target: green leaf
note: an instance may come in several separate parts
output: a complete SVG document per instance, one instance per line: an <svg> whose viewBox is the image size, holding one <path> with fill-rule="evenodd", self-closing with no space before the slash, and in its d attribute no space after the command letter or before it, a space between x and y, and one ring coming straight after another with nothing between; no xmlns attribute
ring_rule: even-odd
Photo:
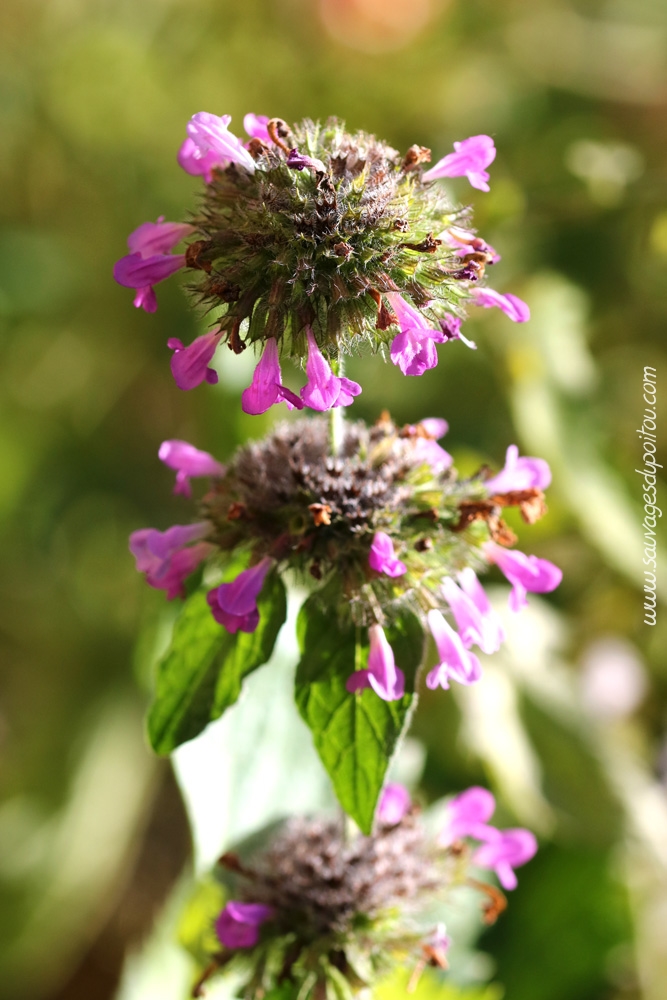
<svg viewBox="0 0 667 1000"><path fill-rule="evenodd" d="M187 599L175 623L170 647L158 668L155 696L148 715L148 734L151 745L157 754L168 754L181 744L199 734L209 722L220 717L226 709L238 699L244 678L270 658L279 631L286 618L286 598L284 585L274 570L267 577L257 603L260 616L259 624L254 633L237 632L233 636L214 620L206 600L206 590L200 590Z"/></svg>
<svg viewBox="0 0 667 1000"><path fill-rule="evenodd" d="M296 672L296 702L302 716L312 731L316 749L331 779L341 805L366 835L371 832L375 811L390 762L408 725L416 699L414 692L415 678L422 657L423 631L417 616L406 612L385 632L395 654L396 664L405 672L406 694L400 700L385 702L370 688L354 695L345 690L346 681L357 665L366 662L368 654L367 630L358 630L352 625L341 630L335 614L321 609L317 595L306 602L300 612L297 629L302 657Z"/></svg>

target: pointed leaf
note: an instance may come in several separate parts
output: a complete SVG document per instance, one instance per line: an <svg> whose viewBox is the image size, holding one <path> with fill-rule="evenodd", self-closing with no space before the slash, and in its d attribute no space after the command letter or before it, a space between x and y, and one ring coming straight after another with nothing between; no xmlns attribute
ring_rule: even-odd
<svg viewBox="0 0 667 1000"><path fill-rule="evenodd" d="M364 833L370 834L377 804L390 762L407 727L417 698L414 693L415 679L423 651L423 631L418 619L412 613L406 613L385 632L394 651L396 663L405 673L406 695L396 701L385 702L370 688L353 695L344 687L357 662L366 663L369 648L367 630L358 630L352 625L341 630L336 615L322 609L316 594L306 602L301 610L297 627L302 657L296 673L296 702L302 716L312 731L316 748L329 775L340 803Z"/></svg>
<svg viewBox="0 0 667 1000"><path fill-rule="evenodd" d="M148 716L148 734L151 745L157 754L168 754L182 743L197 736L209 722L220 717L226 709L238 699L244 678L270 658L279 631L286 617L286 598L284 585L275 571L268 575L257 603L260 616L259 624L254 633L238 632L232 635L214 620L206 600L206 590L200 590L187 599L175 623L170 647L158 668L156 690Z"/></svg>

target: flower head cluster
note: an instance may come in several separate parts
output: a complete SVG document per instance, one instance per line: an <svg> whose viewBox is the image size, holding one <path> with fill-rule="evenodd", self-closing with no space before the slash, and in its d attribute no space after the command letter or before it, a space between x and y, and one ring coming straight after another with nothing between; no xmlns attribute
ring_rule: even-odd
<svg viewBox="0 0 667 1000"><path fill-rule="evenodd" d="M166 590L169 599L183 592L185 580L205 559L220 562L245 558L248 566L233 579L211 588L206 596L213 618L230 633L255 631L259 622L258 599L270 571L293 572L315 589L321 603L346 626L351 622L368 630L368 662L349 675L348 691L372 688L385 701L403 697L405 680L383 628L406 609L418 616L433 638L438 657L425 681L432 688L474 683L482 672L474 647L487 654L497 651L505 636L476 573L494 563L512 584L511 607L519 611L529 592L551 592L561 580L560 570L548 561L509 548L516 539L500 516L504 507L517 506L530 524L545 511L542 489L551 481L548 466L542 459L519 456L515 445L508 449L506 467L490 479L481 472L469 479L459 479L449 454L437 441L447 430L446 421L434 418L400 428L385 413L376 425L347 424L340 454L331 454L327 421L320 417L279 426L264 440L243 446L226 469L208 454L179 441L164 442L159 455L177 474L175 492L188 492L191 476L210 476L210 486L200 500L196 524L173 526L164 532L146 528L132 534L130 547L151 586Z"/></svg>
<svg viewBox="0 0 667 1000"><path fill-rule="evenodd" d="M456 150L425 171L432 154L424 147L412 146L404 156L366 132L350 133L334 118L321 125L307 120L289 127L283 120L250 114L243 120L249 138L246 143L230 131L231 117L201 112L192 117L177 159L183 169L204 179L203 200L189 223L145 222L129 236L129 253L114 265L116 281L135 290L135 305L151 312L157 308L154 285L185 268L194 300L211 318L211 329L188 345L171 338L172 370L178 386L184 390L218 378L210 363L220 342L237 354L252 345L261 356L252 382L241 400L246 413L261 413L277 402L323 411L351 403L362 387L342 375L341 356L365 345L386 352L405 375L420 375L438 364L437 345L457 338L474 347L459 331L468 305L497 306L518 323L530 318L528 308L519 298L483 287L485 268L500 259L496 252L470 228L470 210L453 205L439 179L465 176L478 190L489 191L487 168L496 155L492 138L481 134L454 144ZM280 358L290 358L304 368L307 380L298 394L282 386ZM190 240L182 253L172 252L182 240Z"/></svg>
<svg viewBox="0 0 667 1000"><path fill-rule="evenodd" d="M261 851L224 854L215 873L224 885L228 900L213 922L220 949L211 955L205 978L225 967L245 974L241 996L255 996L260 976L263 989L272 989L274 977L305 997L329 995L329 988L343 984L345 995L353 996L374 983L399 963L411 962L417 972L428 964L446 968L449 940L443 923L428 923L454 892L467 884L483 894L484 920L491 924L507 905L504 896L493 885L471 878L471 867L495 870L505 889L517 885L513 869L531 859L538 847L531 832L520 829L499 831L485 823L496 807L491 793L481 788L469 788L449 804L445 829L435 838L428 833L404 786L389 784L382 795L372 836L346 836L339 821L326 818L295 818L282 825ZM482 840L482 847L474 847L467 839Z"/></svg>

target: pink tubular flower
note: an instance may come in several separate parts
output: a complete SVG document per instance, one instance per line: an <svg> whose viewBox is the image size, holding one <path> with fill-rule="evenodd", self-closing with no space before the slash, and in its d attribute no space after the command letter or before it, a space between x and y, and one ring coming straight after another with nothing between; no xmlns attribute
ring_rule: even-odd
<svg viewBox="0 0 667 1000"><path fill-rule="evenodd" d="M491 792L479 786L473 786L455 797L448 805L445 826L439 838L439 843L443 846L448 846L454 842L468 836L480 840L486 840L493 828L487 827L487 822L495 812L495 799Z"/></svg>
<svg viewBox="0 0 667 1000"><path fill-rule="evenodd" d="M216 155L222 161L228 161L243 166L250 174L255 172L255 164L253 158L248 152L239 138L227 130L231 119L230 115L219 116L206 112L201 112L193 115L186 127L187 134L194 144L201 156L211 153Z"/></svg>
<svg viewBox="0 0 667 1000"><path fill-rule="evenodd" d="M411 798L409 792L403 785L396 783L390 783L383 790L378 807L377 818L380 823L392 826L398 824L409 811L411 807Z"/></svg>
<svg viewBox="0 0 667 1000"><path fill-rule="evenodd" d="M517 879L513 869L530 861L537 851L537 842L532 832L522 828L518 828L501 831L488 827L483 838L486 842L475 851L471 859L473 864L494 870L503 888L509 891L517 887Z"/></svg>
<svg viewBox="0 0 667 1000"><path fill-rule="evenodd" d="M387 640L381 625L376 624L369 627L370 649L367 669L355 671L348 679L346 687L349 693L359 691L370 686L383 700L388 701L396 700L402 697L404 693L404 675L402 669L396 668L393 651Z"/></svg>
<svg viewBox="0 0 667 1000"><path fill-rule="evenodd" d="M527 605L526 592L541 593L550 592L557 588L562 579L562 571L550 561L515 550L508 550L491 541L484 543L484 552L490 562L496 564L512 586L509 602L510 609L517 612Z"/></svg>
<svg viewBox="0 0 667 1000"><path fill-rule="evenodd" d="M225 169L231 161L212 150L202 153L194 141L188 137L182 143L177 154L177 162L186 173L195 176L202 176L208 185L212 182L215 169Z"/></svg>
<svg viewBox="0 0 667 1000"><path fill-rule="evenodd" d="M215 385L218 381L218 374L209 364L214 355L223 333L222 329L215 329L197 338L186 348L179 338L170 338L166 344L174 353L171 359L170 367L178 388L182 390L190 390L205 381Z"/></svg>
<svg viewBox="0 0 667 1000"><path fill-rule="evenodd" d="M266 127L270 119L267 115L256 115L252 113L247 113L244 117L243 123L246 133L253 138L257 138L268 144L273 143Z"/></svg>
<svg viewBox="0 0 667 1000"><path fill-rule="evenodd" d="M274 561L269 557L265 557L261 562L243 571L231 582L222 584L208 592L207 600L215 620L233 634L239 630L250 633L255 631L259 623L259 612L257 606L257 599L263 587L265 578Z"/></svg>
<svg viewBox="0 0 667 1000"><path fill-rule="evenodd" d="M219 940L228 949L251 948L258 943L260 926L272 917L274 912L270 906L263 904L230 901L221 912L215 923L215 929Z"/></svg>
<svg viewBox="0 0 667 1000"><path fill-rule="evenodd" d="M490 288L472 288L471 293L475 304L484 308L499 307L513 322L527 322L530 318L530 310L528 305L518 297L510 293L502 294Z"/></svg>
<svg viewBox="0 0 667 1000"><path fill-rule="evenodd" d="M332 408L350 405L355 397L361 393L361 388L359 384L344 377L334 376L330 366L319 349L311 330L307 328L308 356L306 365L307 383L301 390L301 399L306 406L318 411L326 411Z"/></svg>
<svg viewBox="0 0 667 1000"><path fill-rule="evenodd" d="M175 525L163 532L151 528L141 529L132 533L129 540L129 548L135 558L137 571L145 573L148 584L152 587L165 590L167 599L171 600L178 596L184 596L184 580L214 551L214 546L200 540L206 536L212 528L208 521L185 526ZM198 544L187 547L192 541Z"/></svg>
<svg viewBox="0 0 667 1000"><path fill-rule="evenodd" d="M251 385L242 392L242 408L245 413L256 415L263 413L276 403L284 401L289 409L302 409L304 404L296 394L282 385L276 338L270 338L266 343L263 353L255 369Z"/></svg>
<svg viewBox="0 0 667 1000"><path fill-rule="evenodd" d="M519 451L517 445L510 445L507 449L504 468L495 476L485 481L484 485L490 494L505 493L518 490L524 490L533 488L545 489L551 484L551 473L549 465L545 460L534 457L519 457Z"/></svg>
<svg viewBox="0 0 667 1000"><path fill-rule="evenodd" d="M452 456L437 443L437 439L445 436L448 430L448 423L443 418L424 418L417 427L411 427L410 431L414 436L414 454L417 459L422 461L430 466L434 474L439 474L449 468L453 461Z"/></svg>
<svg viewBox="0 0 667 1000"><path fill-rule="evenodd" d="M487 595L472 568L466 567L458 575L459 584L464 593L473 603L483 618L483 628L489 642L495 647L494 651L498 649L505 639L505 633L501 621L497 614L492 608Z"/></svg>
<svg viewBox="0 0 667 1000"><path fill-rule="evenodd" d="M428 625L435 642L440 660L439 664L430 671L426 679L427 686L432 690L439 686L448 689L450 679L469 686L481 677L481 667L477 657L466 649L460 636L447 622L439 611L432 609L427 614Z"/></svg>
<svg viewBox="0 0 667 1000"><path fill-rule="evenodd" d="M493 140L489 135L477 135L453 144L455 152L447 155L437 162L434 166L424 173L422 178L425 182L445 177L453 177L466 176L472 186L487 193L490 189L488 183L489 175L485 168L489 166L495 158L496 152Z"/></svg>
<svg viewBox="0 0 667 1000"><path fill-rule="evenodd" d="M477 349L477 345L462 334L461 331L462 320L450 314L446 314L440 321L440 325L443 333L445 342L452 340L459 340L465 344L470 349Z"/></svg>
<svg viewBox="0 0 667 1000"><path fill-rule="evenodd" d="M194 227L187 224L165 222L161 216L156 223L148 222L142 224L129 235L127 242L131 252L120 259L114 264L113 275L117 283L123 286L136 289L134 305L148 312L155 312L157 308L157 300L152 286L169 277L185 265L185 256L172 254L169 252L182 240L194 231Z"/></svg>
<svg viewBox="0 0 667 1000"><path fill-rule="evenodd" d="M490 258L489 263L493 264L500 261L501 257L491 245L471 231L457 226L451 226L440 235L440 238L444 240L447 244L456 249L460 256L465 256L474 252L482 252L488 254Z"/></svg>
<svg viewBox="0 0 667 1000"><path fill-rule="evenodd" d="M440 921L426 940L426 944L431 948L438 953L439 962L442 963L446 961L446 953L451 945L451 940L446 931L446 925Z"/></svg>
<svg viewBox="0 0 667 1000"><path fill-rule="evenodd" d="M383 532L375 532L369 555L369 564L372 569L393 578L404 575L407 570L406 565L395 556L393 543L391 537Z"/></svg>
<svg viewBox="0 0 667 1000"><path fill-rule="evenodd" d="M478 645L484 653L489 654L496 652L505 638L497 617L493 612L483 589L472 570L468 568L460 574L465 579L467 590L460 589L451 577L444 578L442 585L442 590L454 616L459 634L464 646L469 649L473 644Z"/></svg>
<svg viewBox="0 0 667 1000"><path fill-rule="evenodd" d="M393 340L390 349L391 361L400 368L404 375L421 375L427 370L436 366L438 360L435 344L446 341L442 331L431 329L422 314L412 306L397 292L388 292L387 296L397 317L401 331Z"/></svg>
<svg viewBox="0 0 667 1000"><path fill-rule="evenodd" d="M299 152L298 149L291 149L286 161L286 165L291 168L300 171L304 169L310 169L317 173L326 173L326 168L322 161Z"/></svg>
<svg viewBox="0 0 667 1000"><path fill-rule="evenodd" d="M167 440L162 443L159 449L158 456L167 466L177 471L174 494L181 494L187 497L191 497L190 477L210 476L219 478L225 475L225 467L206 452L200 450L183 440Z"/></svg>

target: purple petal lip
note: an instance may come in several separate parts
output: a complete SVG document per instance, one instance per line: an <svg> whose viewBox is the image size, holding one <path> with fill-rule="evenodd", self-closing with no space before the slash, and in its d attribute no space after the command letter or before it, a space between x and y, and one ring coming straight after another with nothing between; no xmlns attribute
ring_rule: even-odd
<svg viewBox="0 0 667 1000"><path fill-rule="evenodd" d="M127 287L141 289L155 284L167 278L185 266L185 256L172 254L155 254L146 258L142 257L140 253L134 253L125 256L115 263L113 271L114 278L118 284Z"/></svg>
<svg viewBox="0 0 667 1000"><path fill-rule="evenodd" d="M356 692L370 686L379 697L386 701L397 700L403 696L405 688L405 681L403 671L395 666L395 661L393 651L387 640L382 627L376 624L369 627L370 648L368 660L368 669L355 671L347 680L346 685L348 692Z"/></svg>
<svg viewBox="0 0 667 1000"><path fill-rule="evenodd" d="M135 557L137 570L146 574L146 579L149 585L157 589L165 590L168 601L184 594L184 581L214 550L214 545L200 540L208 535L212 527L208 521L185 526L175 525L163 532L151 528L138 530L132 533L129 540L130 551ZM187 547L192 541L197 543Z"/></svg>
<svg viewBox="0 0 667 1000"><path fill-rule="evenodd" d="M438 358L435 343L444 342L445 336L442 330L435 330L430 328L424 316L404 299L399 293L389 292L387 297L397 317L401 332L394 337L390 349L391 360L406 375L418 376L437 365Z"/></svg>
<svg viewBox="0 0 667 1000"><path fill-rule="evenodd" d="M405 786L395 783L390 783L383 790L378 807L377 818L379 822L388 825L397 825L409 811L411 807L411 797Z"/></svg>
<svg viewBox="0 0 667 1000"><path fill-rule="evenodd" d="M517 445L510 445L507 450L505 466L497 475L485 481L484 485L489 493L502 493L533 488L545 489L551 484L551 473L549 465L545 460L534 457L520 457Z"/></svg>
<svg viewBox="0 0 667 1000"><path fill-rule="evenodd" d="M518 297L509 293L502 294L490 288L473 288L471 292L475 304L484 308L499 307L513 322L527 322L530 318L530 310L528 305Z"/></svg>
<svg viewBox="0 0 667 1000"><path fill-rule="evenodd" d="M492 138L487 135L477 135L461 141L454 143L454 152L447 155L440 160L421 176L425 182L445 177L466 176L472 186L483 191L489 191L489 175L485 168L492 163L496 155L496 149Z"/></svg>
<svg viewBox="0 0 667 1000"><path fill-rule="evenodd" d="M146 222L142 224L130 234L127 241L131 254L138 253L145 258L155 255L168 253L180 242L195 231L195 227L186 223L166 222L161 216L156 223Z"/></svg>
<svg viewBox="0 0 667 1000"><path fill-rule="evenodd" d="M321 160L302 154L296 149L291 149L286 161L287 166L293 169L300 171L306 168L311 169L318 173L326 173L326 168Z"/></svg>
<svg viewBox="0 0 667 1000"><path fill-rule="evenodd" d="M243 123L246 133L253 138L258 138L268 144L272 142L271 138L266 127L270 119L269 116L261 115L256 115L252 113L247 113L244 117Z"/></svg>
<svg viewBox="0 0 667 1000"><path fill-rule="evenodd" d="M263 413L276 403L285 402L289 409L302 409L304 404L295 393L283 386L278 355L277 341L271 337L266 343L262 354L254 372L251 385L243 391L241 399L242 408L245 413L256 415Z"/></svg>
<svg viewBox="0 0 667 1000"><path fill-rule="evenodd" d="M229 949L250 948L254 947L259 941L259 929L262 924L273 916L274 910L268 905L235 901L230 901L219 915L215 923L216 934L223 945Z"/></svg>
<svg viewBox="0 0 667 1000"><path fill-rule="evenodd" d="M304 405L321 412L340 406L350 405L355 397L361 393L361 387L355 382L344 377L339 377L334 375L329 364L319 349L311 330L307 328L308 356L306 366L307 383L301 390L301 398Z"/></svg>
<svg viewBox="0 0 667 1000"><path fill-rule="evenodd" d="M517 828L500 831L490 827L487 831L486 842L476 849L472 857L473 864L494 870L503 888L509 890L516 888L517 879L513 869L524 864L537 853L537 842L532 832L522 828Z"/></svg>
<svg viewBox="0 0 667 1000"><path fill-rule="evenodd" d="M486 611L481 610L484 600L478 604L475 598L480 596L477 590L473 588L472 593L467 593L460 589L452 578L448 577L443 580L442 587L443 594L453 613L463 646L469 649L474 644L478 645L485 654L496 653L502 641L502 630L490 609ZM481 585L477 584L481 591Z"/></svg>
<svg viewBox="0 0 667 1000"><path fill-rule="evenodd" d="M202 153L192 139L188 137L184 141L179 149L177 156L177 162L186 173L195 176L203 176L206 183L211 183L213 179L213 170L218 169L225 169L231 161L211 150L206 153Z"/></svg>
<svg viewBox="0 0 667 1000"><path fill-rule="evenodd" d="M222 584L207 593L207 600L215 620L233 634L239 631L254 632L259 623L259 612L257 606L257 599L263 587L266 576L273 564L273 559L266 557L259 563L243 571L231 582Z"/></svg>
<svg viewBox="0 0 667 1000"><path fill-rule="evenodd" d="M210 476L219 478L225 475L226 469L207 452L201 451L188 443L180 440L166 440L160 447L158 454L159 459L169 467L177 471L176 483L174 493L180 493L186 496L191 497L190 477Z"/></svg>
<svg viewBox="0 0 667 1000"><path fill-rule="evenodd" d="M393 578L404 575L407 571L406 565L395 556L393 542L389 535L383 532L376 532L371 547L369 555L369 564L372 569Z"/></svg>
<svg viewBox="0 0 667 1000"><path fill-rule="evenodd" d="M460 636L447 622L438 610L430 610L427 615L428 625L436 645L440 661L438 665L429 672L426 679L427 686L432 690L439 686L448 689L450 680L454 680L464 685L469 685L477 681L481 675L481 666L477 657L466 649Z"/></svg>
<svg viewBox="0 0 667 1000"><path fill-rule="evenodd" d="M252 174L256 170L254 161L238 137L228 131L228 126L231 121L231 115L219 116L206 112L201 112L192 116L186 127L187 134L202 155L213 153L219 157L241 165Z"/></svg>
<svg viewBox="0 0 667 1000"><path fill-rule="evenodd" d="M517 612L527 605L526 592L543 593L550 592L557 588L562 580L562 571L550 561L515 550L507 550L493 542L486 542L483 547L485 554L491 563L496 563L501 571L512 585L509 603L511 610Z"/></svg>
<svg viewBox="0 0 667 1000"><path fill-rule="evenodd" d="M487 825L495 810L495 799L491 792L479 786L474 786L457 795L448 805L446 825L439 839L440 844L447 846L455 841L467 836L477 839L486 839L490 829Z"/></svg>
<svg viewBox="0 0 667 1000"><path fill-rule="evenodd" d="M175 352L171 357L170 367L178 388L182 390L191 390L205 381L211 384L217 383L218 379L217 372L209 364L214 355L223 333L219 328L214 330L195 339L191 344L186 347L176 338L170 338L167 346Z"/></svg>

